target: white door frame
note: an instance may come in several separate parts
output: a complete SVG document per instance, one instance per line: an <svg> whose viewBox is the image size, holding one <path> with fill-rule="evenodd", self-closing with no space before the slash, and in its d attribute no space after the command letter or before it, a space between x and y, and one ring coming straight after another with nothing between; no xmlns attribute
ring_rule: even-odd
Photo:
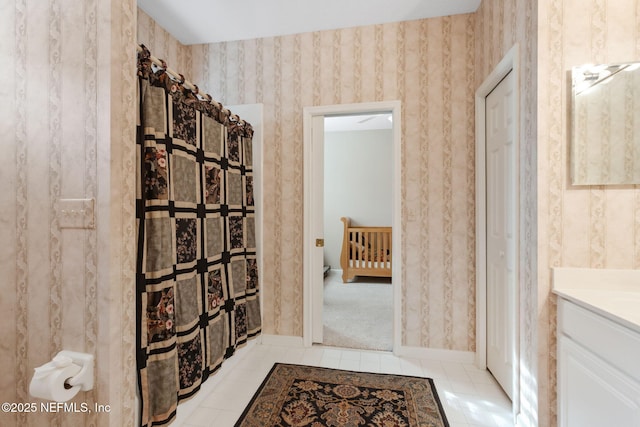
<svg viewBox="0 0 640 427"><path fill-rule="evenodd" d="M393 232L392 243L393 247L392 268L393 300L393 346L394 352L399 351L401 344L401 330L402 308L401 299L403 286L402 279L402 261L401 184L402 169L401 158L402 149L401 132L401 101L383 101L366 103L305 107L303 111L303 118L304 170L303 174L304 202L303 291L303 342L306 347L310 347L312 343L313 305L312 280L312 270L313 250L315 246L315 239L323 237L314 235L315 224L323 220L323 212L316 212L312 207L312 197L313 179L316 175L312 153L313 139L312 122L314 117L331 115L385 112L391 111L393 124L393 195L392 222Z"/></svg>
<svg viewBox="0 0 640 427"><path fill-rule="evenodd" d="M486 138L485 119L486 97L502 80L510 72L514 72L514 94L516 138L516 153L517 163L514 167L514 174L519 180L520 168L520 143L523 139L520 132L520 87L519 48L517 43L509 51L477 90L475 94L476 120L476 365L483 370L487 367L487 311L487 288L486 277L487 271L486 244L487 240L486 217ZM512 408L515 421L520 411L520 374L519 366L521 322L520 309L520 288L516 286L513 303L515 312L516 324L514 328L514 343L515 351L513 363L513 395ZM519 271L520 216L518 211L516 215L516 252L514 256L516 261L516 284L520 284ZM520 205L520 189L518 181L515 186L515 193L518 209Z"/></svg>

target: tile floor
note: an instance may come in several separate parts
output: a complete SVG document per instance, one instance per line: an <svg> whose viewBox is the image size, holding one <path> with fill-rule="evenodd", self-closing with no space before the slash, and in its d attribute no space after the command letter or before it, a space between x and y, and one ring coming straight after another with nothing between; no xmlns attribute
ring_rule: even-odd
<svg viewBox="0 0 640 427"><path fill-rule="evenodd" d="M422 376L433 378L451 427L513 427L510 402L490 374L471 365L430 360L400 358L386 352L362 351L319 346L308 348L298 348L260 344L252 341L224 363L219 372L207 380L200 391L191 399L179 405L176 420L171 427L232 427L275 362L304 364L350 370Z"/></svg>

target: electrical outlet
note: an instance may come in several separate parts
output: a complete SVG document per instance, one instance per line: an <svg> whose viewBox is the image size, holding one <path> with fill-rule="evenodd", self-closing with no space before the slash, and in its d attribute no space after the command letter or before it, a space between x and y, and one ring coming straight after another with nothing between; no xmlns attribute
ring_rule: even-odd
<svg viewBox="0 0 640 427"><path fill-rule="evenodd" d="M91 229L95 229L95 199L91 198L92 199L59 199L59 220L60 228L70 228Z"/></svg>

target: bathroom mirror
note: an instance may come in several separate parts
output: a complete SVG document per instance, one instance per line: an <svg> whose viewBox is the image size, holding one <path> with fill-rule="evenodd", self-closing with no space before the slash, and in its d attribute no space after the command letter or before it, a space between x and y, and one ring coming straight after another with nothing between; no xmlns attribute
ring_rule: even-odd
<svg viewBox="0 0 640 427"><path fill-rule="evenodd" d="M571 156L571 180L573 185L615 185L640 183L640 62L613 64L587 65L572 68L572 133Z"/></svg>

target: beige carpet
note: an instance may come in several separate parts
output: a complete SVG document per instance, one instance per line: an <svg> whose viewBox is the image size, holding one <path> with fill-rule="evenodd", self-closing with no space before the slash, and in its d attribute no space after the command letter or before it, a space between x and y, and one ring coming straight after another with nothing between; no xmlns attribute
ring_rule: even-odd
<svg viewBox="0 0 640 427"><path fill-rule="evenodd" d="M352 282L346 284L342 283L339 270L331 270L324 281L323 332L323 345L359 349L392 351L392 331L393 313L392 286L389 279L383 278L357 278Z"/></svg>

